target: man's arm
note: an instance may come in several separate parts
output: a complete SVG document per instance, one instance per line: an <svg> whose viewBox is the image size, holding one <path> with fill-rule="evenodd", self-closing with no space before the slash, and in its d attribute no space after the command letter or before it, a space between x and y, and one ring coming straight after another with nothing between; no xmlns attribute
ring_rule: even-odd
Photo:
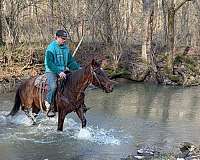
<svg viewBox="0 0 200 160"><path fill-rule="evenodd" d="M55 64L53 63L54 61L53 53L51 51L47 51L46 54L46 63L48 67L51 71L52 72L56 74L59 74L60 71L59 70Z"/></svg>
<svg viewBox="0 0 200 160"><path fill-rule="evenodd" d="M71 70L76 70L80 68L80 64L79 64L75 61L74 56L73 58L70 52L68 55L68 60L67 67Z"/></svg>

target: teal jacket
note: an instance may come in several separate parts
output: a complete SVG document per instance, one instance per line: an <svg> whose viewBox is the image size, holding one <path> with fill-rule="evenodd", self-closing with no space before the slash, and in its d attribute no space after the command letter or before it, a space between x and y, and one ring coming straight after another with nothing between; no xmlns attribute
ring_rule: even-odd
<svg viewBox="0 0 200 160"><path fill-rule="evenodd" d="M48 46L45 53L45 72L51 72L57 74L64 71L66 68L67 67L71 70L75 70L79 69L80 66L75 60L72 56L68 47L65 43L65 45L59 45L59 43L55 40L48 45Z"/></svg>

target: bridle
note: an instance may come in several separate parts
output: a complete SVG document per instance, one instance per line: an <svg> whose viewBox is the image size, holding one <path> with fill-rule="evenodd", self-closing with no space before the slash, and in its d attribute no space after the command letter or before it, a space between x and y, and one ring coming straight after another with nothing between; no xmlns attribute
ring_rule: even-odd
<svg viewBox="0 0 200 160"><path fill-rule="evenodd" d="M104 90L105 90L105 88L100 81L98 77L96 72L94 72L98 69L102 70L102 68L96 68L94 69L91 65L91 73L93 76L92 82L94 78L96 79L100 87Z"/></svg>

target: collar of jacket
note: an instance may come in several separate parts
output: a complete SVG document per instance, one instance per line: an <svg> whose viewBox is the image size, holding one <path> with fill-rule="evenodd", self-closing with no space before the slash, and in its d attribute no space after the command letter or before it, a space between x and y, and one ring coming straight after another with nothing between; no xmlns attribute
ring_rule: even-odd
<svg viewBox="0 0 200 160"><path fill-rule="evenodd" d="M63 49L67 48L66 44L60 45L58 41L56 39L55 41L56 45L60 48Z"/></svg>

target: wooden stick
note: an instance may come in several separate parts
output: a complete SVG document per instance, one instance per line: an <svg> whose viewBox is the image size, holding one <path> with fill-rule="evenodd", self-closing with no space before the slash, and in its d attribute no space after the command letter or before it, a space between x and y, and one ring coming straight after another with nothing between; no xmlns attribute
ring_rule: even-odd
<svg viewBox="0 0 200 160"><path fill-rule="evenodd" d="M82 42L84 37L84 35L83 35L75 50L74 51L72 56L74 57L76 53Z"/></svg>

